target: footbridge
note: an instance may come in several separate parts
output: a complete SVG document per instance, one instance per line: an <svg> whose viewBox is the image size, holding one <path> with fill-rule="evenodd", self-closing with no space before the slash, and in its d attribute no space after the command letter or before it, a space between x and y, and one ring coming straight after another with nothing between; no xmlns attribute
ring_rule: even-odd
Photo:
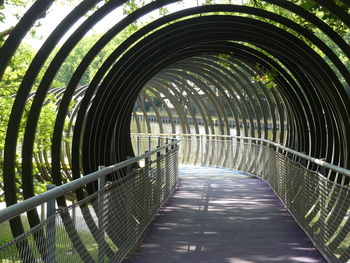
<svg viewBox="0 0 350 263"><path fill-rule="evenodd" d="M287 211L302 230L300 239L309 240L299 250L318 249L315 258L270 258L265 261L296 262L350 262L349 184L350 180L350 49L349 41L350 5L348 0L279 1L275 0L149 0L145 1L129 0L104 1L100 0L69 1L62 12L58 12L62 0L33 0L15 27L0 36L0 171L0 197L7 205L0 212L0 229L11 233L11 237L0 241L0 262L115 262L138 260L135 254L146 247L141 242L149 226L181 192L183 165L223 168L242 172L272 189ZM29 52L26 40L42 24L51 25L55 26L43 34L41 47ZM215 260L227 262L259 262L265 256L239 258L239 251ZM231 212L237 208L228 205L228 218ZM2 6L12 1L0 1L0 16ZM231 200L223 198L220 202L230 204ZM241 195L243 204L249 193ZM227 180L238 188L243 186Z"/></svg>
<svg viewBox="0 0 350 263"><path fill-rule="evenodd" d="M119 262L127 257L128 262L181 262L173 258L167 261L173 250L156 252L150 255L133 260L134 251L140 246L139 239L153 220L158 218L162 210L177 189L177 196L181 191L179 207L194 205L187 203L196 192L183 186L188 183L188 176L194 179L225 185L224 194L241 196L234 201L254 214L248 216L244 209L237 215L240 219L233 217L225 223L223 233L240 222L252 228L250 219L261 216L270 220L264 224L270 225L269 232L265 232L260 241L254 241L236 253L231 253L238 247L234 243L228 246L226 235L219 236L217 242L224 245L218 254L213 252L212 256L221 256L223 249L226 260L216 258L217 262L243 262L247 254L255 255L256 246L263 246L264 242L275 248L273 233L277 233L287 240L281 242L297 243L302 252L292 253L292 247L282 250L288 257L276 256L281 252L271 248L260 254L260 259L281 260L285 262L304 262L299 260L312 260L308 262L349 262L348 222L348 208L349 188L345 183L339 184L330 179L332 175L350 177L350 171L295 151L273 142L263 139L233 136L187 135L172 135L152 136L144 134L132 134L132 141L135 151L146 151L141 155L108 167L100 167L100 170L36 196L0 211L0 222L5 221L47 203L47 219L0 248L0 258L6 262L38 262L68 262L72 261L93 262ZM86 192L87 197L65 207L59 206L55 210L55 199L69 196L74 192ZM202 205L207 214L204 218L210 217L209 199L213 202L221 202L222 206L230 206L232 199L214 196L203 192L199 199L208 198ZM281 205L277 198L270 208L268 197L276 194L293 217L286 213L290 221L296 221L299 226L292 227L286 221L281 219ZM245 172L238 183L234 175L219 171L213 174L209 172L209 166L226 168ZM211 219L215 222L235 211L235 207L224 209ZM243 234L233 234L229 237L238 239L240 244L251 241L246 235L250 230L246 228ZM196 233L196 226L202 219L195 217L187 226L189 233ZM266 192L267 187L260 183L256 184L245 178L251 175L267 183L273 192ZM185 171L179 179L179 163L197 165ZM210 232L211 227L207 224L201 227L203 232ZM176 210L173 217L181 219L181 212ZM276 209L275 215L269 215L271 209ZM259 233L265 227L259 223ZM166 239L174 240L175 233ZM254 195L265 188L263 194ZM240 193L245 188L251 191ZM256 258L253 262L264 262ZM315 246L323 257L316 252ZM290 233L298 237L289 237ZM169 226L165 223L160 228ZM182 225L178 221L175 226ZM206 242L199 238L198 242ZM203 167L200 171L196 167ZM202 258L197 256L194 260Z"/></svg>

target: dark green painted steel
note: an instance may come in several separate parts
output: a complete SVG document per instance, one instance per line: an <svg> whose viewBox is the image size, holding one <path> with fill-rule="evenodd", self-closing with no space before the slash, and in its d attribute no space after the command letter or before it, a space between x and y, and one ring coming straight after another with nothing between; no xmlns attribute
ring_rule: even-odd
<svg viewBox="0 0 350 263"><path fill-rule="evenodd" d="M237 134L267 138L271 128L272 140L296 150L346 168L350 167L350 87L350 71L339 57L339 53L350 60L350 47L344 39L322 20L301 7L288 1L264 0L298 16L315 25L334 45L333 49L305 27L279 15L257 8L235 5L210 5L186 9L164 16L142 27L118 46L100 66L88 87L79 87L78 83L95 58L109 42L135 21L144 15L178 0L160 0L154 1L136 10L114 25L89 49L75 70L66 88L50 89L51 84L65 60L93 26L110 12L128 1L110 1L101 5L100 0L87 0L81 2L57 27L48 37L28 68L16 96L7 129L4 156L4 189L7 206L17 202L15 177L16 171L16 151L21 121L28 96L34 100L29 113L23 138L21 171L23 198L34 196L33 157L38 164L40 180L53 182L58 185L92 172L100 165L108 165L121 161L134 154L129 136L131 119L137 115L133 110L136 103L142 108L142 97L151 103L161 132L163 128L160 114L147 90L161 101L174 131L175 127L174 117L163 99L164 94L174 106L184 133L190 132L190 126L186 113L186 109L198 134L199 125L191 104L201 117L206 134L215 134L215 124L204 98L198 95L200 90L213 106L213 110L218 120L219 134L229 134L229 115L233 119ZM0 79L14 53L31 27L52 4L51 0L41 0L35 2L12 32L0 50ZM50 93L58 99L58 110L53 132L51 152L34 153L36 132L41 109ZM62 45L44 73L37 90L33 93L33 85L40 71L66 32L82 17L99 5ZM333 1L315 0L318 4L337 16L346 28L350 26L350 16ZM263 87L261 83L251 82L258 75L264 73L263 69L276 71L275 81L277 87L270 90ZM19 235L24 231L19 217L10 221L14 237ZM27 213L31 227L41 222L35 210ZM86 260L92 259L78 238L79 255ZM92 221L90 212L86 208L83 215L87 221ZM85 197L83 189L76 191L77 200ZM345 178L332 174L331 179L343 182ZM87 190L90 194L95 191L95 184L90 184ZM310 43L324 53L325 57L319 55ZM89 226L92 232L99 231L92 222ZM186 96L173 87L180 87L186 92ZM74 109L68 109L72 100L76 102ZM60 198L58 204L65 206L65 198ZM147 124L150 131L147 112L143 109ZM295 31L299 37L288 32L285 28ZM72 143L61 141L72 136ZM69 121L68 129L64 130L67 117ZM283 29L268 22L279 23ZM342 1L348 6L350 1ZM257 68L257 63L264 69Z"/></svg>

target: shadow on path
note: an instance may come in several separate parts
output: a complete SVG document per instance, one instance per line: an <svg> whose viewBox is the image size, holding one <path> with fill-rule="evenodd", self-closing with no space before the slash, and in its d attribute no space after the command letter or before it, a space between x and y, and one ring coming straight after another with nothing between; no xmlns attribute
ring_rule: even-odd
<svg viewBox="0 0 350 263"><path fill-rule="evenodd" d="M265 182L242 173L225 169L207 168L196 166L180 166L181 186L169 202L161 215L157 217L154 223L145 236L142 244L130 259L125 261L129 263L188 263L193 262L204 263L221 262L225 263L282 262L280 263L294 262L303 263L326 262L320 254L316 251L311 242L298 226L277 197Z"/></svg>

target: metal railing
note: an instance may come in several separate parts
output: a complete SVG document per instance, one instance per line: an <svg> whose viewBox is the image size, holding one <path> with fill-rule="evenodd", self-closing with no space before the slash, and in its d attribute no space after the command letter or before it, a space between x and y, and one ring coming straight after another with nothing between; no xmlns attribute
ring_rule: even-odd
<svg viewBox="0 0 350 263"><path fill-rule="evenodd" d="M5 262L41 262L52 262L53 257L57 262L66 261L101 262L105 261L120 262L134 245L139 236L152 219L157 210L176 183L178 174L177 158L180 157L182 163L231 168L255 175L268 183L326 259L330 262L348 262L350 258L350 222L349 218L350 198L350 171L345 169L295 151L273 142L262 139L235 136L170 134L163 134L150 136L146 134L135 134L131 137L135 153L139 154L161 144L166 144L167 146L89 175L89 179L82 178L80 187L105 176L119 169L125 168L136 160L143 168L131 170L121 179L106 183L104 188L71 206L61 208L45 221L22 236L0 248L0 258ZM24 211L75 189L67 184L41 195L42 200L30 208L20 208ZM180 151L177 147L177 141L168 145L169 137L181 139ZM150 161L149 156L157 154L155 161ZM0 219L9 218L1 212ZM55 192L55 197L46 196Z"/></svg>
<svg viewBox="0 0 350 263"><path fill-rule="evenodd" d="M26 200L0 211L0 223L1 223L41 205L46 202L48 209L47 219L12 241L0 247L0 262L120 262L132 250L142 233L151 222L159 209L175 188L178 181L178 140L159 139L155 149L136 157L105 168L61 186L56 187L49 191ZM68 206L55 208L55 199L71 193L78 189L82 190L87 197ZM96 184L98 180L98 188L91 194L87 195L88 189ZM124 175L119 178L115 173Z"/></svg>
<svg viewBox="0 0 350 263"><path fill-rule="evenodd" d="M192 164L230 168L248 173L265 180L275 192L298 223L311 239L317 248L329 262L350 262L350 188L349 184L350 178L350 170L340 167L295 151L273 142L263 139L235 136L179 134L160 134L155 136L173 137L181 140L180 155L180 162L186 164ZM137 144L137 140L133 142Z"/></svg>

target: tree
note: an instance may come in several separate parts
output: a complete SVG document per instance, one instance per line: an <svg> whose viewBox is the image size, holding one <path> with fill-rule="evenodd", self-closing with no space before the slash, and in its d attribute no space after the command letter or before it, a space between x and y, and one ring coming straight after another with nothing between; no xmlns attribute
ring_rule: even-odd
<svg viewBox="0 0 350 263"><path fill-rule="evenodd" d="M306 0L288 0L288 1L297 5L318 17L330 26L339 34L343 37L347 36L349 31L345 24L334 14L324 7L318 3L314 1ZM313 32L317 31L317 27L294 14L282 8L269 3L264 0L249 0L246 5L260 8L265 10L272 11L278 14L289 18L298 23L299 23ZM350 8L343 1L339 0L329 0L336 4L349 14Z"/></svg>
<svg viewBox="0 0 350 263"><path fill-rule="evenodd" d="M336 43L332 40L314 24L300 16L281 7L270 3L266 0L249 0L246 5L263 9L269 11L287 18L309 30L327 45L337 56L346 67L350 69L350 63L349 59L339 47ZM349 29L342 20L341 20L333 13L315 1L305 0L291 0L287 1L299 6L319 18L338 34L346 41L349 42ZM320 49L315 45L296 32L287 27L279 25L278 23L265 19L260 19L277 26L301 39L320 55L329 65L338 77L344 87L349 86L341 74L338 69ZM350 7L340 0L329 0L348 13L350 12ZM350 94L350 89L346 91Z"/></svg>
<svg viewBox="0 0 350 263"><path fill-rule="evenodd" d="M20 18L26 7L27 7L35 1L33 0L0 0L0 24L4 24L9 16L15 17L18 22ZM12 25L8 26L3 30L0 33L0 47L3 43L5 38L10 34L16 23ZM13 12L8 11L13 9ZM43 14L44 18L45 14ZM5 11L6 8L6 13Z"/></svg>
<svg viewBox="0 0 350 263"><path fill-rule="evenodd" d="M12 109L12 107L17 91L28 68L36 52L36 50L26 43L22 43L18 48L7 67L2 80L0 83L0 189L3 188L2 169L3 171L3 157L4 145L6 134L6 129ZM55 109L53 106L54 100L51 96L46 103L39 125L42 128L38 131L37 138L42 141L40 144L42 149L47 149L50 143L48 135L53 128L51 124L55 117ZM28 6L32 4L33 0L28 1L20 0L0 0L0 24L7 25L7 20L10 16L14 16L18 22L21 15ZM20 153L20 147L26 122L27 114L33 99L29 98L26 104L25 112L20 125L19 142L19 146L16 163L17 175L16 180L17 184L21 184L20 175L21 170ZM0 47L2 45L14 27L12 24L0 33ZM35 190L37 194L41 192L46 188L43 187L45 183L43 180L36 180ZM3 201L3 192L0 190L0 201ZM38 176L38 167L35 167L35 172ZM17 193L20 200L22 198L20 192ZM42 140L44 136L46 139Z"/></svg>
<svg viewBox="0 0 350 263"><path fill-rule="evenodd" d="M20 84L29 64L32 60L35 53L35 50L26 44L22 44L18 49L13 58L10 62L5 72L3 79L0 83L0 175L2 174L4 144L6 133L6 129L14 100L16 95L17 89ZM56 109L55 104L56 100L53 96L49 96L42 110L37 137L36 136L37 141L40 141L37 151L42 150L49 150L50 146L50 137L53 131L52 123L56 115ZM27 116L26 116L32 101L30 97L26 105L26 110L21 123L19 141L21 141L23 134ZM20 179L19 174L21 169L20 158L20 153L17 156L17 165L16 165L18 173L17 181L20 185ZM36 192L38 193L43 191L43 184L46 183L42 180L38 180L36 187ZM0 188L2 188L2 176L0 176ZM3 201L2 193L0 191L0 201ZM37 168L36 166L35 173L39 172L38 166Z"/></svg>

